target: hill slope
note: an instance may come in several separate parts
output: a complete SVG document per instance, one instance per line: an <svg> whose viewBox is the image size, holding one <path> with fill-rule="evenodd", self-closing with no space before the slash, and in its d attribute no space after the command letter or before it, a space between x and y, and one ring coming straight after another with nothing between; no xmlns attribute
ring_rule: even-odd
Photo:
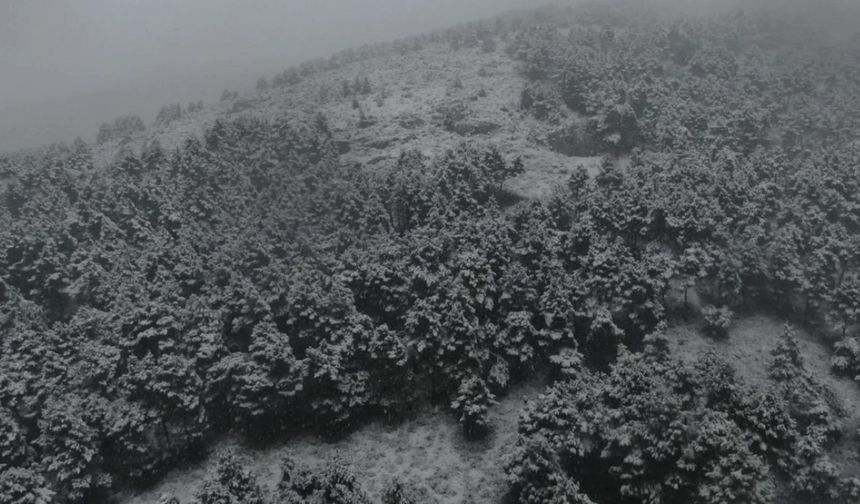
<svg viewBox="0 0 860 504"><path fill-rule="evenodd" d="M415 149L433 158L461 142L471 140L494 146L507 158L522 157L528 172L507 182L510 189L528 198L544 196L566 180L579 165L595 173L600 163L600 156L569 156L548 148L547 136L559 126L535 118L520 105L527 82L519 70L520 64L504 52L501 46L488 53L478 47L453 51L447 41L426 44L420 51L405 54L391 53L315 73L295 84L258 91L254 94L211 104L204 110L187 113L180 119L102 146L96 156L106 165L120 152L120 143L136 151L155 139L167 150L179 147L190 136L201 136L217 119L228 120L238 117L253 117L271 120L293 116L323 114L345 151L340 161L345 164L360 164L369 169L394 164L402 152ZM370 88L363 92L343 92L343 83L352 84L357 79L368 79ZM446 114L462 114L462 124L446 128Z"/></svg>
<svg viewBox="0 0 860 504"><path fill-rule="evenodd" d="M860 367L860 74L857 48L822 36L785 12L676 21L635 6L622 4L542 9L346 53L285 70L245 97L227 92L217 105L166 106L150 128L129 116L101 128L96 146L80 142L0 158L3 191L0 232L0 496L14 503L152 501L165 491L187 502L408 502L403 487L432 502L697 502L851 502L860 496L856 437ZM784 320L804 329L781 330Z"/></svg>

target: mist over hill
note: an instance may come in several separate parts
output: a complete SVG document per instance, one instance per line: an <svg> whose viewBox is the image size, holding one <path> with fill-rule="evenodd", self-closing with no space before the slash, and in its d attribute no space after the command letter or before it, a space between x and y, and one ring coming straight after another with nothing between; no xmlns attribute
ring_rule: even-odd
<svg viewBox="0 0 860 504"><path fill-rule="evenodd" d="M138 114L148 122L154 119L159 106L167 102L216 101L223 88L245 90L253 87L255 76L273 73L290 65L363 44L381 42L492 15L533 3L523 0L408 1L374 0L340 0L324 3L308 0L238 2L230 0L172 2L165 0L119 3L107 0L87 0L73 3L58 1L28 2L4 2L0 7L0 67L4 76L0 83L0 152L61 141L69 142L77 136L90 139L100 123L124 114Z"/></svg>
<svg viewBox="0 0 860 504"><path fill-rule="evenodd" d="M279 2L264 0L249 4L225 0L210 2L144 2L121 5L103 0L89 0L72 4L57 1L39 2L9 2L0 7L0 67L5 71L0 87L0 151L37 147L52 142L70 141L76 137L91 138L98 124L124 114L138 114L148 122L154 118L159 106L165 103L215 100L223 89L247 90L253 85L248 76L269 74L283 67L351 47L388 40L493 15L514 8L535 7L527 0L477 0L437 2L411 0L406 2L341 0L332 4L298 0ZM847 39L855 35L859 7L849 0L806 1L802 0L760 0L749 2L702 0L651 0L648 4L670 16L710 14L741 8L791 11L825 31L842 33Z"/></svg>
<svg viewBox="0 0 860 504"><path fill-rule="evenodd" d="M518 3L342 1L334 13L315 2L258 2L258 10L217 2L3 4L1 36L10 77L1 81L7 121L35 147L0 155L0 504L444 504L479 503L624 504L849 504L860 498L860 45L848 3L617 1L567 3L500 12ZM82 138L43 145L43 135L68 128L87 130Z"/></svg>

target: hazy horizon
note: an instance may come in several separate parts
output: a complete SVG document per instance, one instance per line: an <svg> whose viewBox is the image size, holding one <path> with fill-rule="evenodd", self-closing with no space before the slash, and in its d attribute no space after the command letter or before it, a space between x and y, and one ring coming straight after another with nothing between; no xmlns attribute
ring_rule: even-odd
<svg viewBox="0 0 860 504"><path fill-rule="evenodd" d="M0 1L0 65L4 75L0 82L0 152L74 140L78 135L91 141L101 123L124 114L138 114L149 124L162 104L193 101L215 102L223 89L244 90L252 87L258 77L269 77L294 64L359 45L385 41L544 3L525 0L337 0L324 5L314 0L255 0L247 3L234 0L190 0L179 2L168 0L83 0L79 1L35 0L26 2Z"/></svg>
<svg viewBox="0 0 860 504"><path fill-rule="evenodd" d="M535 7L549 3L570 3L576 0L333 0L323 3L318 0L81 0L0 0L0 146L0 152L70 141L79 136L92 141L100 124L126 114L138 114L149 125L162 105L201 100L208 104L218 100L223 90L249 90L260 76L269 78L292 65L360 45L386 41L497 15L513 9ZM815 3L805 0L644 0L668 13L697 12L734 7L792 8L801 16L817 19L826 32L839 30L857 33L858 5L852 0L827 0Z"/></svg>

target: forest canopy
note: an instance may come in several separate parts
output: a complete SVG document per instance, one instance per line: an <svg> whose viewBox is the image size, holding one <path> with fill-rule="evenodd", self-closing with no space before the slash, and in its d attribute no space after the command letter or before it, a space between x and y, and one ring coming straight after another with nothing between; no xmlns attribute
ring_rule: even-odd
<svg viewBox="0 0 860 504"><path fill-rule="evenodd" d="M666 327L686 317L698 318L709 339L726 340L736 315L758 309L835 338L833 372L853 378L860 376L860 91L857 49L821 40L799 46L785 38L800 22L788 16L749 14L677 21L594 5L575 9L547 8L338 55L258 80L257 93L278 93L312 75L388 54L419 54L433 44L484 55L502 53L515 60L525 84L518 99L523 114L554 127L552 137L572 153L604 156L599 171L576 170L545 199L512 198L504 184L533 168L522 157L457 131L453 118L442 130L458 139L431 155L414 148L373 167L343 162L350 138L321 112L255 117L251 99L170 150L149 136L141 119L128 115L100 128L95 146L82 141L0 157L0 498L12 504L109 502L116 490L149 483L200 455L228 431L262 443L302 428L335 440L373 419L401 422L421 403L446 407L472 441L493 432L487 413L515 384L536 377L547 382L545 393L525 407L505 470L513 503L770 503L792 498L845 504L860 499L860 477L833 455L837 446L858 433L804 361L793 329L787 325L761 383L747 383L726 360L704 353L694 364L678 360L668 348ZM285 459L277 490L262 488L238 457L226 456L198 494L197 503L370 502L359 477L337 464L316 472ZM347 105L377 91L377 82L362 74L337 84ZM155 126L166 128L204 109L197 103L162 107ZM409 486L396 482L385 492L384 503L417 502ZM100 163L99 150L122 143L113 161ZM698 311L686 303L693 292L703 305ZM242 100L227 90L223 102Z"/></svg>

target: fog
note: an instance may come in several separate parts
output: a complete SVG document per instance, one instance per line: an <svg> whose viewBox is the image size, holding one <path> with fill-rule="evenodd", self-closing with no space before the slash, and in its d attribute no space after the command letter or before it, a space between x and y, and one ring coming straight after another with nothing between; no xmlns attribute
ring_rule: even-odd
<svg viewBox="0 0 860 504"><path fill-rule="evenodd" d="M149 124L162 104L217 100L223 89L246 90L261 76L269 77L293 64L366 43L380 42L486 17L516 8L535 7L549 0L0 0L0 151L39 146L50 142L71 140L77 136L92 140L100 123L124 114L138 114ZM856 0L649 0L667 13L705 12L716 8L764 6L795 9L803 17L820 17L826 32L842 27L856 34L859 17Z"/></svg>
<svg viewBox="0 0 860 504"><path fill-rule="evenodd" d="M0 0L0 151L38 146L50 142L71 140L78 135L92 140L99 124L125 113L139 114L149 124L161 105L171 102L216 101L224 88L242 90L252 86L258 77L271 75L299 62L360 44L384 41L541 3L531 0L29 0Z"/></svg>

